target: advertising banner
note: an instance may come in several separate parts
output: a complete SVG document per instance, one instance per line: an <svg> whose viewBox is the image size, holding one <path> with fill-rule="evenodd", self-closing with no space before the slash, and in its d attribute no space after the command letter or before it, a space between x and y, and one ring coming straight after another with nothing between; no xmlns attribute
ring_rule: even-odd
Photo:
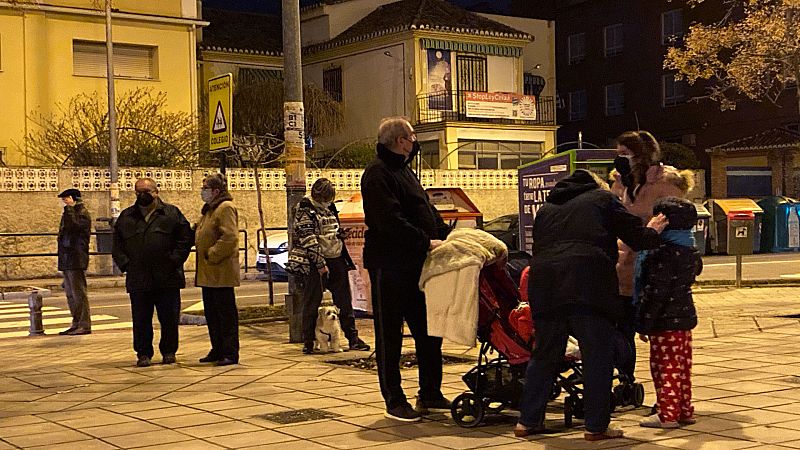
<svg viewBox="0 0 800 450"><path fill-rule="evenodd" d="M427 76L428 98L428 108L434 110L453 111L451 71L451 52L447 50L431 49L427 49L428 72Z"/></svg>
<svg viewBox="0 0 800 450"><path fill-rule="evenodd" d="M532 228L536 213L546 202L547 195L557 182L570 174L571 170L571 154L563 154L519 169L520 236L520 248L531 254L533 245Z"/></svg>
<svg viewBox="0 0 800 450"><path fill-rule="evenodd" d="M465 92L465 97L466 113L467 117L525 120L537 120L537 104L535 96L524 95L512 93Z"/></svg>

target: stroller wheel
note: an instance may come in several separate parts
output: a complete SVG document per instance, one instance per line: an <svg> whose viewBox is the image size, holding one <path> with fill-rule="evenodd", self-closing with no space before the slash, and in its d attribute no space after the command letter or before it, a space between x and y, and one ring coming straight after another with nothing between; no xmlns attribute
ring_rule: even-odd
<svg viewBox="0 0 800 450"><path fill-rule="evenodd" d="M469 428L478 426L483 420L485 416L485 410L483 400L479 398L471 392L465 392L456 397L453 401L451 407L451 414L456 424L462 427Z"/></svg>
<svg viewBox="0 0 800 450"><path fill-rule="evenodd" d="M567 396L564 401L564 423L566 428L571 428L573 424L573 396Z"/></svg>
<svg viewBox="0 0 800 450"><path fill-rule="evenodd" d="M633 405L637 408L643 406L645 396L644 387L641 383L633 383Z"/></svg>
<svg viewBox="0 0 800 450"><path fill-rule="evenodd" d="M558 398L560 395L562 391L560 384L558 382L554 382L551 392L550 396L550 400L554 400Z"/></svg>

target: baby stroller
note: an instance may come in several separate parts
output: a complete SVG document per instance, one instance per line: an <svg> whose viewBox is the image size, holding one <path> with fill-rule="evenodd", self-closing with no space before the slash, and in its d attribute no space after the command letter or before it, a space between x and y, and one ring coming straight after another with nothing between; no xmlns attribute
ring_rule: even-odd
<svg viewBox="0 0 800 450"><path fill-rule="evenodd" d="M481 270L479 282L479 301L478 338L480 344L477 365L461 377L469 390L456 397L452 402L451 413L454 420L459 426L470 428L482 424L488 414L497 414L507 408L517 409L524 389L526 367L531 355L534 329L529 308L526 303L520 303L517 287L503 266L494 263ZM567 395L564 404L564 426L571 427L573 418L583 418L582 380L583 374L579 353L568 350L552 390L551 399L559 398L563 390ZM623 398L617 399L612 397L612 406L627 404L621 402ZM641 401L635 406L640 406L643 399L643 387L638 385L641 391ZM621 384L614 388L625 385L625 380L620 380ZM635 387L624 390L636 391Z"/></svg>

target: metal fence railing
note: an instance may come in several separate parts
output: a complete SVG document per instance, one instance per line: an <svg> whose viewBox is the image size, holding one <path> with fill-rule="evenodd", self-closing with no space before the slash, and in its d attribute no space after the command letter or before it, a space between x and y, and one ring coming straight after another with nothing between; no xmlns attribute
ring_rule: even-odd
<svg viewBox="0 0 800 450"><path fill-rule="evenodd" d="M89 234L95 237L95 246L98 250L88 252L90 256L107 255L111 255L111 247L112 233L110 229L109 231L94 231ZM9 238L53 237L54 243L58 233L56 232L40 232L36 233L0 233L0 239ZM9 253L4 253L0 252L0 258L19 258L42 257L57 257L59 253L55 252ZM244 253L243 257L244 271L248 272L249 268L248 245L248 231L240 228L239 233L244 236L242 241L244 245L239 247L239 251ZM194 246L191 251L192 253L196 252Z"/></svg>
<svg viewBox="0 0 800 450"><path fill-rule="evenodd" d="M425 124L456 121L519 125L556 125L556 103L554 97L536 97L536 118L532 120L524 120L509 118L493 118L475 117L467 115L466 92L443 92L442 93L424 94L417 97L417 124Z"/></svg>

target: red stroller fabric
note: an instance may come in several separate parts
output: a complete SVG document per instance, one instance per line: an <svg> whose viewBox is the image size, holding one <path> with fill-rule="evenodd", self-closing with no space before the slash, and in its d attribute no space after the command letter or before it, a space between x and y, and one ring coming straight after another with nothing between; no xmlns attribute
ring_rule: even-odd
<svg viewBox="0 0 800 450"><path fill-rule="evenodd" d="M523 270L521 274L519 286L519 290L520 298L525 302L529 302L528 293L528 286L530 266L526 266Z"/></svg>
<svg viewBox="0 0 800 450"><path fill-rule="evenodd" d="M529 309L519 308L520 304L517 288L505 269L504 265L498 264L493 264L483 268L480 275L478 335L481 340L489 343L513 365L527 363L531 355L531 338L533 334L533 327Z"/></svg>

